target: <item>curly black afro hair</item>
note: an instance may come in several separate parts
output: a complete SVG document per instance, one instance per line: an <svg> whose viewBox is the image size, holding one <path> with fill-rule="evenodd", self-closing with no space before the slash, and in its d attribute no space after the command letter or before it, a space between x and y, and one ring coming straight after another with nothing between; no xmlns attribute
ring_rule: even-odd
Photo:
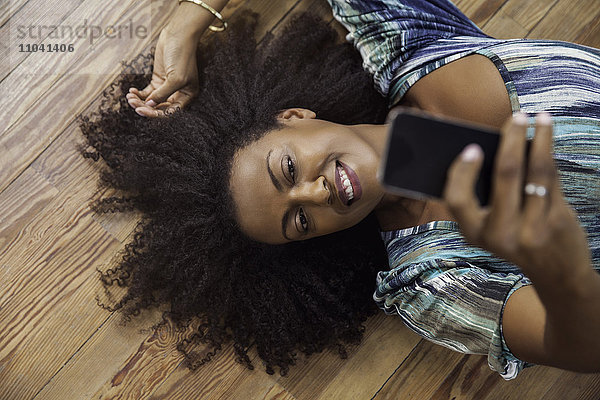
<svg viewBox="0 0 600 400"><path fill-rule="evenodd" d="M101 157L108 167L100 171L99 189L113 188L124 195L92 200L90 207L97 213L137 210L143 215L117 267L100 272L105 291L116 282L127 294L113 307L98 303L111 311L120 309L126 322L142 310L167 304L162 323L168 318L181 327L189 327L192 320L201 321L193 335L177 344L190 369L206 363L228 340L233 340L238 362L254 369L246 351L253 343L269 374L277 364L283 377L296 360L296 349L307 355L329 348L337 349L342 359L347 357L346 344L360 344L366 318L378 311L372 299L376 271L387 266L386 255L373 214L351 229L312 239L281 245L267 245L251 241L239 231L228 186L231 163L234 152L279 126L275 114L288 107L303 107L315 111L318 118L343 124L384 123L388 103L374 88L372 77L363 70L359 54L319 17L308 14L296 15L277 38L269 33L258 46L254 38L258 15L245 9L231 24L232 28L199 48L198 62L202 88L198 97L185 109L165 118L146 119L137 115L124 98L130 86L144 87L150 77L154 50L126 64L120 76L104 92L101 107L87 116L79 116L79 125L85 138L80 154L95 161ZM212 351L207 355L185 350L193 343L208 343ZM143 74L132 73L141 64L146 67Z"/></svg>

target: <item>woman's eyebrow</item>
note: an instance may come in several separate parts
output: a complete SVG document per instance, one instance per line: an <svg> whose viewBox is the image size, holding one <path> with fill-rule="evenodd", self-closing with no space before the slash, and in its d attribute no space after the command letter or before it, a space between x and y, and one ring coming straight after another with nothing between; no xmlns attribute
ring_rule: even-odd
<svg viewBox="0 0 600 400"><path fill-rule="evenodd" d="M270 167L270 156L273 150L272 148L268 154L266 158L266 165L268 173L273 184L279 192L283 191L282 185L278 181ZM288 208L284 214L282 218L282 225L281 223L282 230L282 234L284 238L290 241L293 240L288 237L286 233L290 210Z"/></svg>

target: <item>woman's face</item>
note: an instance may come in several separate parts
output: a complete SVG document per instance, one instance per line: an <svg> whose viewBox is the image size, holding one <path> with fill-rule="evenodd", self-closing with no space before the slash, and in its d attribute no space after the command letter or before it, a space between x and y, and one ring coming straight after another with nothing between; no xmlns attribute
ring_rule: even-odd
<svg viewBox="0 0 600 400"><path fill-rule="evenodd" d="M256 241L273 244L306 239L349 228L364 219L378 204L384 195L383 189L375 177L380 158L378 146L373 144L373 134L365 131L366 125L348 126L317 119L312 111L301 109L288 109L278 116L285 125L284 129L271 131L260 139L237 151L233 159L230 183L230 188L237 211L237 220L243 232ZM370 132L383 132L374 128Z"/></svg>

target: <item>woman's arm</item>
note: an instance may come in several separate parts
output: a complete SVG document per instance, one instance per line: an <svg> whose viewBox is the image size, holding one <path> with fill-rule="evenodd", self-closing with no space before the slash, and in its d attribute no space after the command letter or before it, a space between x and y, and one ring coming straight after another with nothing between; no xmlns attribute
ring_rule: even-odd
<svg viewBox="0 0 600 400"><path fill-rule="evenodd" d="M514 299L509 298L504 314L505 340L513 352L527 361L578 371L600 372L600 276L591 266L591 257L586 235L573 210L564 200L552 154L552 126L550 118L538 117L535 137L531 148L529 167L525 170L525 149L527 120L521 116L511 119L502 129L502 137L496 158L491 206L484 208L480 207L473 190L482 160L481 150L476 146L467 148L450 168L444 197L460 225L467 240L494 253L500 257L518 265L534 284L535 290L521 288L513 294ZM537 194L524 194L522 181L545 187Z"/></svg>
<svg viewBox="0 0 600 400"><path fill-rule="evenodd" d="M219 24L214 15L203 7L187 1L183 1L179 5L168 24L168 26L175 28L179 30L187 31L196 37L197 41L202 34L211 24L215 23ZM230 0L203 0L204 3L210 6L218 12L222 11L222 10L229 1Z"/></svg>
<svg viewBox="0 0 600 400"><path fill-rule="evenodd" d="M518 358L529 362L582 372L600 372L597 350L598 346L598 336L594 336L594 329L595 321L588 316L594 317L598 314L597 308L600 303L600 274L592 273L588 280L582 281L580 288L587 287L595 298L581 298L568 293L561 296L557 294L553 297L560 305L549 305L548 309L555 312L550 313L550 318L543 303L538 295L536 288L544 286L539 284L526 286L516 290L506 303L502 320L502 329L506 343L511 352ZM576 321L568 322L569 318L583 318L583 321ZM551 318L564 320L562 322L552 322ZM593 329L586 329L584 325L591 325ZM566 315L562 316L561 309ZM562 285L554 285L555 288Z"/></svg>
<svg viewBox="0 0 600 400"><path fill-rule="evenodd" d="M328 0L333 12L333 17L348 30L347 40L352 42L361 55L365 69L373 75L376 86L382 95L387 97L390 85L398 70L409 61L413 53L440 39L461 35L476 37L488 37L449 0L382 0L376 1L354 0Z"/></svg>
<svg viewBox="0 0 600 400"><path fill-rule="evenodd" d="M141 91L133 87L126 96L130 105L134 108L139 115L150 117L162 117L184 107L198 94L199 84L196 56L196 52L200 36L216 20L213 14L203 7L190 2L185 1L180 3L167 24L160 34L156 47L153 72L150 84ZM202 0L219 12L224 8L229 0Z"/></svg>

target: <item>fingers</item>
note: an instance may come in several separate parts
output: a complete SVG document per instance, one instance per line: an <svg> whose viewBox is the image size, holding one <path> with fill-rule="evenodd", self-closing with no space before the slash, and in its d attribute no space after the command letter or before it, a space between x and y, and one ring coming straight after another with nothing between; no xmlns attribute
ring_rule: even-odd
<svg viewBox="0 0 600 400"><path fill-rule="evenodd" d="M504 226L520 215L522 198L522 186L524 171L526 131L528 122L525 114L517 113L506 122L501 130L502 134L494 162L494 178L492 182L491 205L493 210L490 216L490 224L500 226Z"/></svg>
<svg viewBox="0 0 600 400"><path fill-rule="evenodd" d="M143 101L134 93L136 91L131 91L126 96L129 104L139 115L147 117L162 117L170 115L177 111L181 110L185 105L191 101L191 97L178 95L178 92L169 98L168 101L161 103L153 107L150 106Z"/></svg>
<svg viewBox="0 0 600 400"><path fill-rule="evenodd" d="M129 92L134 94L140 98L140 99L145 100L150 94L154 90L154 86L152 84L148 84L144 89L140 91L136 88L130 88Z"/></svg>
<svg viewBox="0 0 600 400"><path fill-rule="evenodd" d="M127 93L126 97L130 106L135 109L135 108L144 106L145 104L137 95L130 91L130 93Z"/></svg>
<svg viewBox="0 0 600 400"><path fill-rule="evenodd" d="M141 116L153 118L156 117L160 117L165 116L164 111L152 108L153 107L146 106L142 106L144 107L139 107L135 109L136 113L137 113Z"/></svg>
<svg viewBox="0 0 600 400"><path fill-rule="evenodd" d="M406 108L403 106L396 106L389 110L388 112L385 123L387 124L391 124L394 120L398 113L402 111L402 110Z"/></svg>
<svg viewBox="0 0 600 400"><path fill-rule="evenodd" d="M171 114L184 108L188 105L195 96L198 90L189 91L184 89L176 92L171 95L167 100L169 107L164 111L168 114Z"/></svg>
<svg viewBox="0 0 600 400"><path fill-rule="evenodd" d="M143 101L138 94L145 94L139 91L135 88L131 88L126 97L131 107L140 115L148 117L162 117L171 115L187 106L191 101L198 91L197 88L190 88L189 87L177 91L169 96L167 100L155 105L153 100L149 100Z"/></svg>
<svg viewBox="0 0 600 400"><path fill-rule="evenodd" d="M168 79L159 87L152 91L146 99L146 103L153 101L156 105L165 102L167 98L177 91L183 87L187 83L182 79L172 78Z"/></svg>
<svg viewBox="0 0 600 400"><path fill-rule="evenodd" d="M522 183L524 174L525 144L526 138L527 120L524 114L517 114L505 124L495 160L490 207L482 209L476 196L474 190L483 159L483 154L480 147L474 144L467 146L450 167L444 195L446 202L459 223L466 238L473 243L494 242L499 238L511 235L521 214Z"/></svg>
<svg viewBox="0 0 600 400"><path fill-rule="evenodd" d="M543 226L549 208L553 199L557 194L556 187L559 186L558 177L552 156L552 122L549 113L540 113L536 119L536 127L535 136L531 148L526 183L526 192L528 189L527 184L531 188L530 194L526 194L524 202L523 219L523 225L529 229L539 231ZM559 190L558 197L562 198ZM532 190L537 187L536 193Z"/></svg>
<svg viewBox="0 0 600 400"><path fill-rule="evenodd" d="M466 238L473 243L477 242L481 232L487 212L480 208L479 201L475 194L475 185L478 178L483 160L483 152L479 145L475 144L469 144L461 153L450 166L444 191L444 198L450 210L457 220Z"/></svg>

